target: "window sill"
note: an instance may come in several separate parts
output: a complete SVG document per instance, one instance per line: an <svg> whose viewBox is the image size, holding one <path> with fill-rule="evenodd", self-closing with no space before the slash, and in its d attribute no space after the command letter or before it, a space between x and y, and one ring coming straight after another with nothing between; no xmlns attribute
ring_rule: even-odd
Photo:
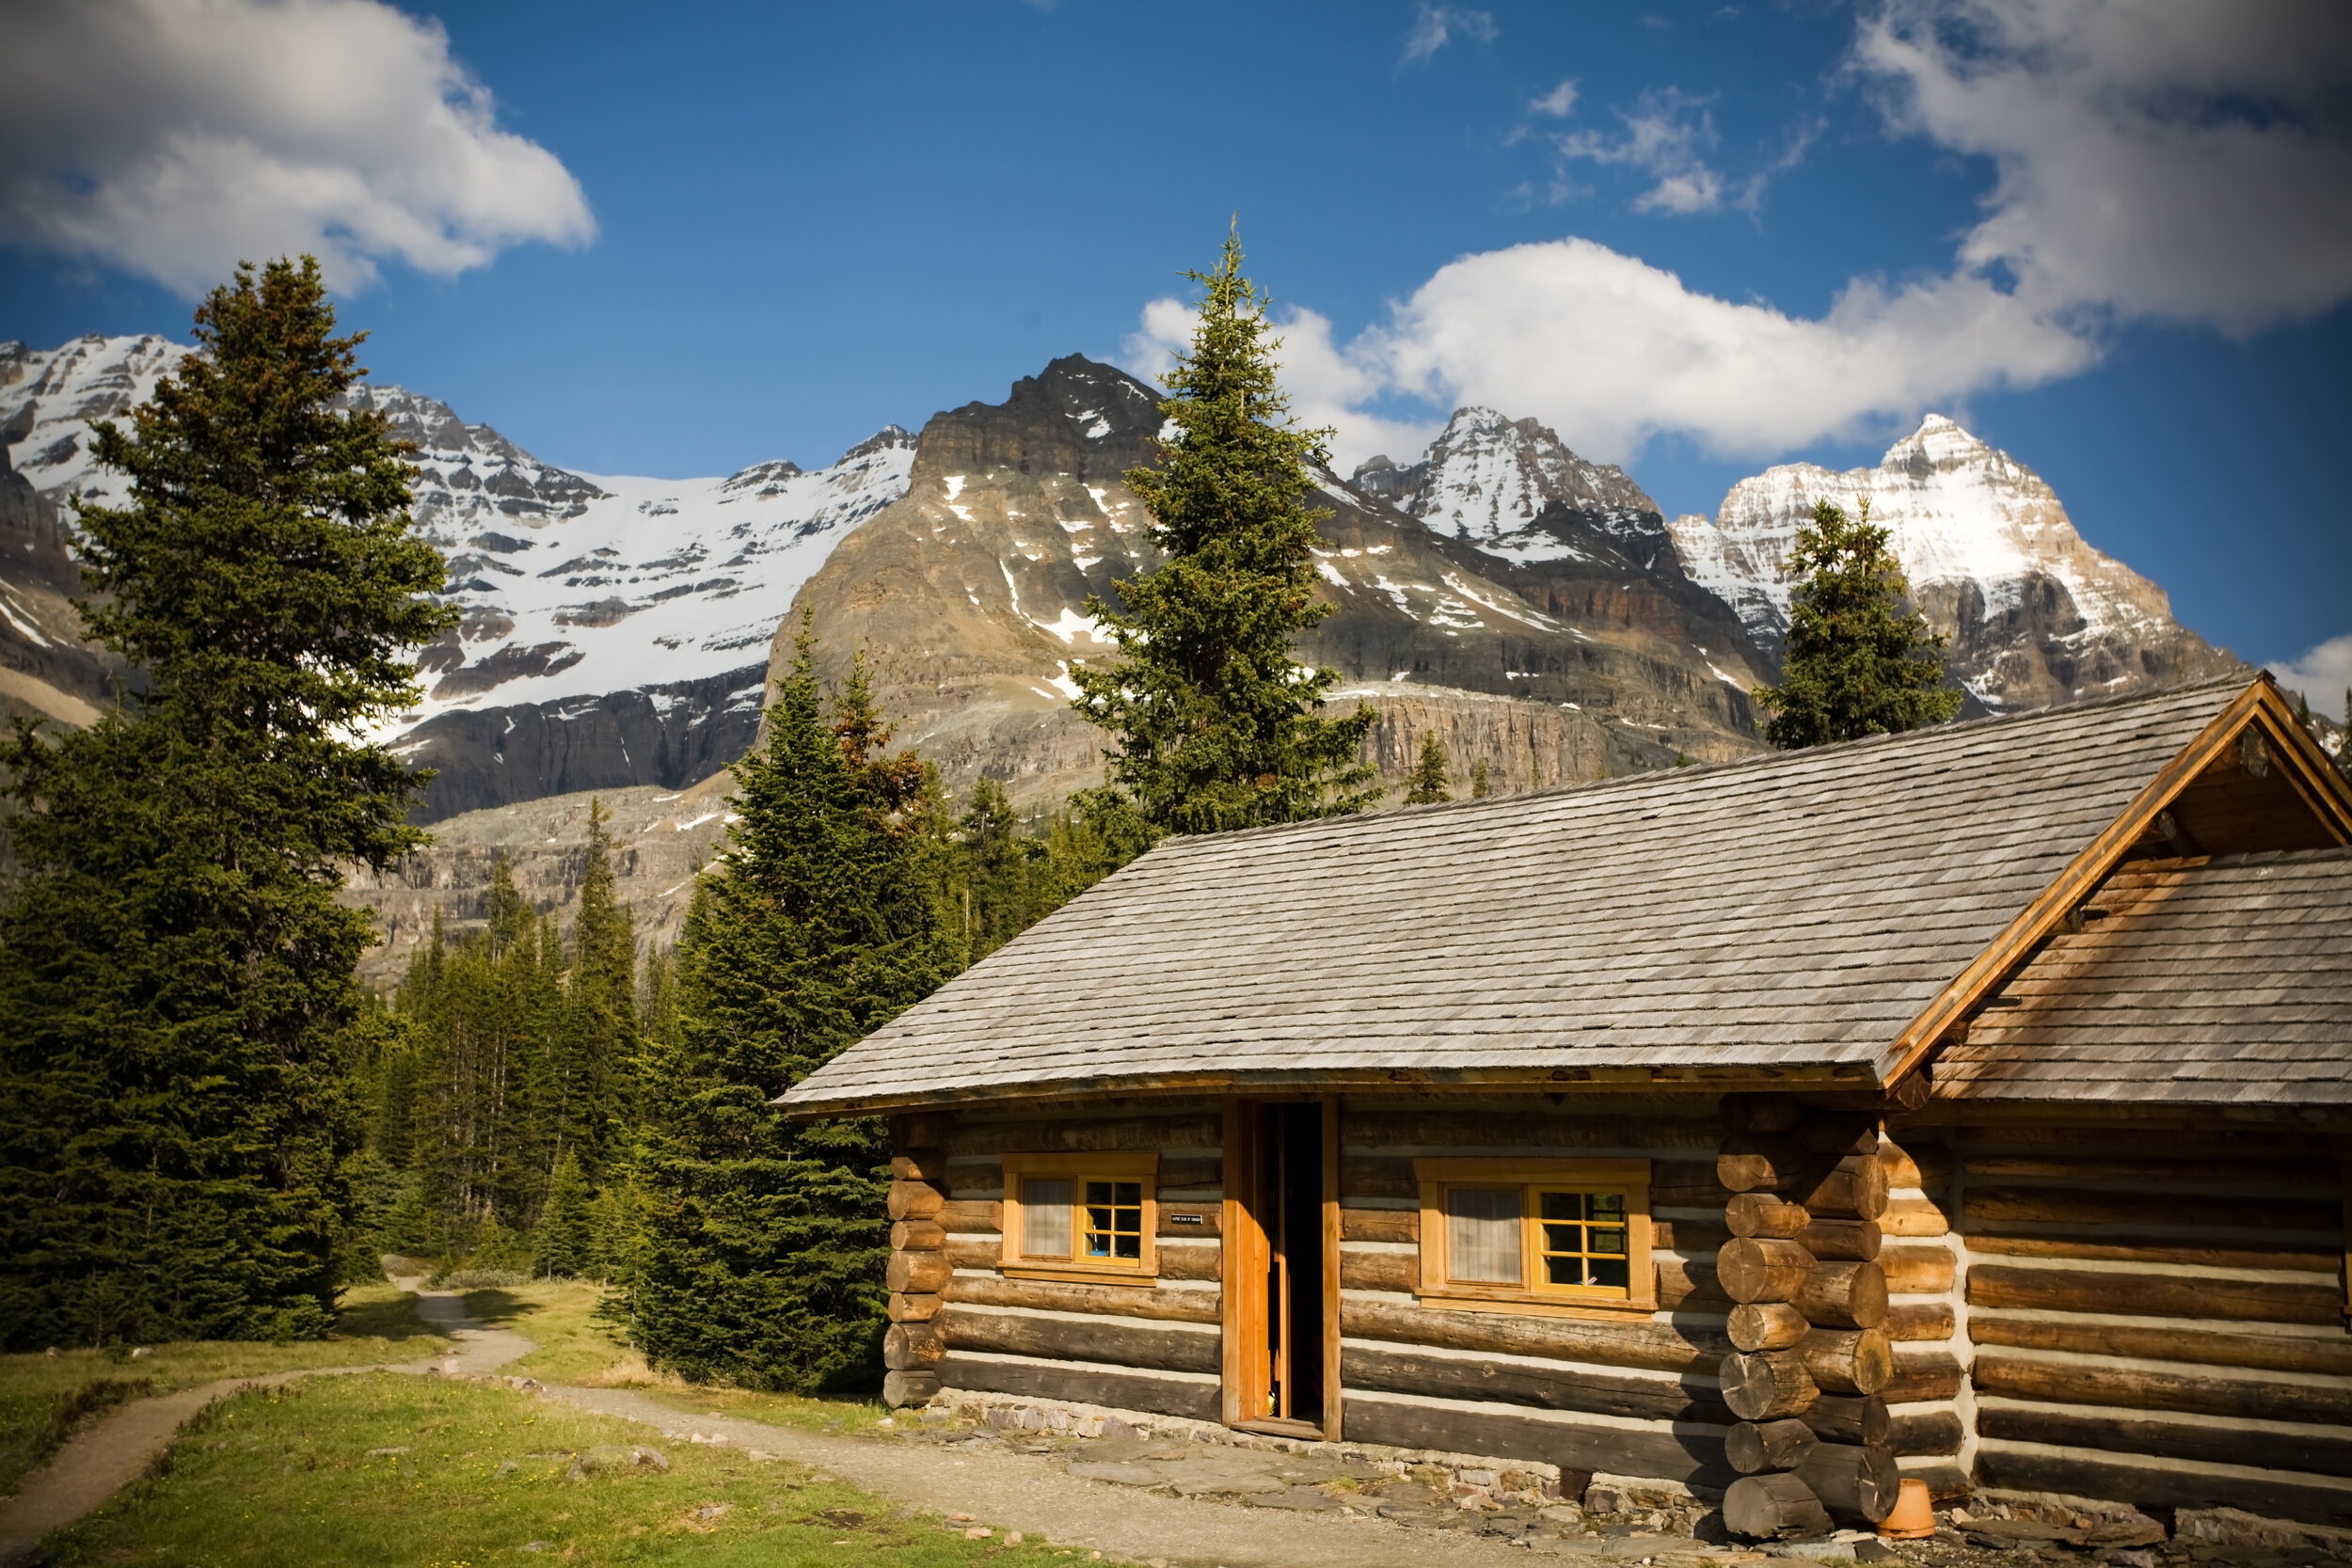
<svg viewBox="0 0 2352 1568"><path fill-rule="evenodd" d="M1156 1285L1157 1275L1132 1269L1090 1268L1080 1265L1004 1264L999 1267L1000 1274L1007 1278L1082 1283L1123 1284L1132 1286L1152 1287Z"/></svg>
<svg viewBox="0 0 2352 1568"><path fill-rule="evenodd" d="M1657 1309L1654 1303L1565 1299L1559 1296L1516 1293L1423 1292L1417 1297L1420 1306L1438 1310L1476 1311L1601 1321L1643 1321L1651 1318Z"/></svg>

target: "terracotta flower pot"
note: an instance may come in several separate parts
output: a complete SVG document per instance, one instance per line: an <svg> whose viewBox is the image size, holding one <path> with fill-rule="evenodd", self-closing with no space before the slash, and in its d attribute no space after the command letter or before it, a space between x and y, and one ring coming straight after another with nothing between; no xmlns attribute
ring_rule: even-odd
<svg viewBox="0 0 2352 1568"><path fill-rule="evenodd" d="M1895 1508L1877 1528L1877 1533L1883 1538L1904 1540L1932 1537L1937 1528L1931 1495L1924 1481L1916 1479L1905 1479L1900 1481Z"/></svg>

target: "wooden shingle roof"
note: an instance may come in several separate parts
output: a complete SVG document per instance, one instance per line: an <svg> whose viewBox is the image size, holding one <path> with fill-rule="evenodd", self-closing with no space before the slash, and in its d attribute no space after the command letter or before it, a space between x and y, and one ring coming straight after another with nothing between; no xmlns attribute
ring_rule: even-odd
<svg viewBox="0 0 2352 1568"><path fill-rule="evenodd" d="M2144 862L2120 869L2092 900L2081 931L2059 931L1998 991L1961 1042L1947 1047L1933 1068L1935 1099L2269 1104L2352 1103L2352 850L2328 849L2187 861Z"/></svg>
<svg viewBox="0 0 2352 1568"><path fill-rule="evenodd" d="M1011 1094L1077 1094L1135 1088L1783 1076L1876 1085L1908 1059L1896 1041L2241 693L2237 684L2217 684L1560 790L1164 843L789 1089L778 1102L807 1114L899 1108Z"/></svg>

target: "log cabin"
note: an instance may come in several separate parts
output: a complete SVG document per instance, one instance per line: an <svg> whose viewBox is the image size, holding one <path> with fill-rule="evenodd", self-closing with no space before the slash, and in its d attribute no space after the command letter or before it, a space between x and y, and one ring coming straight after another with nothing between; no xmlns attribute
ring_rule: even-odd
<svg viewBox="0 0 2352 1568"><path fill-rule="evenodd" d="M1800 1534L1883 1517L1906 1476L1945 1498L2022 1492L2352 1525L2352 1365L2344 1213L2352 1174L2352 791L2266 676L1542 792L1164 843L780 1096L795 1116L887 1115L895 1140L887 1398L898 1404L975 1393L1072 1402L1288 1435L1682 1482L1748 1534Z"/></svg>

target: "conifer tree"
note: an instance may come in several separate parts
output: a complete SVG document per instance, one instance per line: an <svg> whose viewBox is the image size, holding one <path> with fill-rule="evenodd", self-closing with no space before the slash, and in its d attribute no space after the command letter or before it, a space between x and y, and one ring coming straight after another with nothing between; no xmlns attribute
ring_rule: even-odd
<svg viewBox="0 0 2352 1568"><path fill-rule="evenodd" d="M768 1101L952 974L961 949L936 871L946 841L929 770L911 753L894 753L858 673L829 712L817 685L813 638L804 613L793 664L769 711L767 742L736 766L735 814L721 868L700 879L676 951L678 1021L675 1039L652 1038L646 1054L643 1131L635 1163L641 1247L621 1310L648 1360L689 1377L803 1391L868 1385L878 1378L885 1292L887 1138L872 1118L799 1124L783 1118Z"/></svg>
<svg viewBox="0 0 2352 1568"><path fill-rule="evenodd" d="M1765 736L1775 747L1792 749L1878 734L1898 733L1951 719L1961 706L1961 692L1948 687L1937 654L1946 641L1907 608L1908 583L1888 545L1888 531L1869 524L1867 500L1854 519L1825 499L1817 503L1812 523L1799 531L1789 568L1805 578L1796 593L1786 644L1782 685L1758 689L1753 695L1771 714Z"/></svg>
<svg viewBox="0 0 2352 1568"><path fill-rule="evenodd" d="M1424 736L1405 802L1408 804L1437 803L1451 800L1452 797L1447 787L1448 758L1444 746L1433 731Z"/></svg>
<svg viewBox="0 0 2352 1568"><path fill-rule="evenodd" d="M554 1169L539 1216L532 1231L532 1272L544 1277L584 1277L593 1272L596 1255L591 1193L575 1151L565 1150Z"/></svg>
<svg viewBox="0 0 2352 1568"><path fill-rule="evenodd" d="M961 854L961 912L964 940L974 961L995 950L1039 918L1040 882L1049 852L1046 842L1024 834L1001 783L983 774L975 784L970 804L957 822L958 842Z"/></svg>
<svg viewBox="0 0 2352 1568"><path fill-rule="evenodd" d="M87 633L142 672L145 684L83 731L51 737L21 724L0 758L21 879L0 922L0 1338L9 1348L151 1338L278 1337L321 1334L332 1323L338 1243L348 1215L343 1164L360 1129L346 1085L346 1033L362 1008L355 962L374 933L371 917L335 902L342 863L384 868L423 837L405 818L418 780L389 752L351 737L416 702L410 650L456 620L429 598L446 576L438 553L408 532L409 470L382 414L336 408L359 377L356 335L340 336L314 261L242 267L197 310L199 345L122 426L94 421L95 457L130 479L125 506L79 503Z"/></svg>
<svg viewBox="0 0 2352 1568"><path fill-rule="evenodd" d="M551 1164L571 1154L592 1181L600 1178L628 1120L629 1078L638 1052L635 942L631 913L619 902L607 815L597 798L592 797L583 870L570 943L571 962L562 987L561 1022L550 1036L546 1156ZM549 955L561 954L560 944L548 943Z"/></svg>
<svg viewBox="0 0 2352 1568"><path fill-rule="evenodd" d="M1486 763L1483 759L1474 764L1472 774L1472 799L1487 799L1490 792L1488 773Z"/></svg>
<svg viewBox="0 0 2352 1568"><path fill-rule="evenodd" d="M1295 637L1334 611L1315 598L1318 512L1306 506L1313 467L1328 464L1327 431L1296 429L1278 384L1263 296L1244 276L1236 233L1212 274L1186 274L1206 290L1190 350L1162 380L1172 394L1161 406L1178 432L1164 444L1165 466L1130 470L1125 479L1152 515L1151 539L1168 557L1157 570L1117 584L1123 609L1089 596L1085 610L1106 626L1120 652L1108 664L1073 666L1079 711L1119 738L1108 759L1108 788L1128 801L1153 832L1207 832L1359 811L1378 798L1373 769L1357 759L1375 717L1367 704L1341 720L1317 715L1338 673L1297 665Z"/></svg>

